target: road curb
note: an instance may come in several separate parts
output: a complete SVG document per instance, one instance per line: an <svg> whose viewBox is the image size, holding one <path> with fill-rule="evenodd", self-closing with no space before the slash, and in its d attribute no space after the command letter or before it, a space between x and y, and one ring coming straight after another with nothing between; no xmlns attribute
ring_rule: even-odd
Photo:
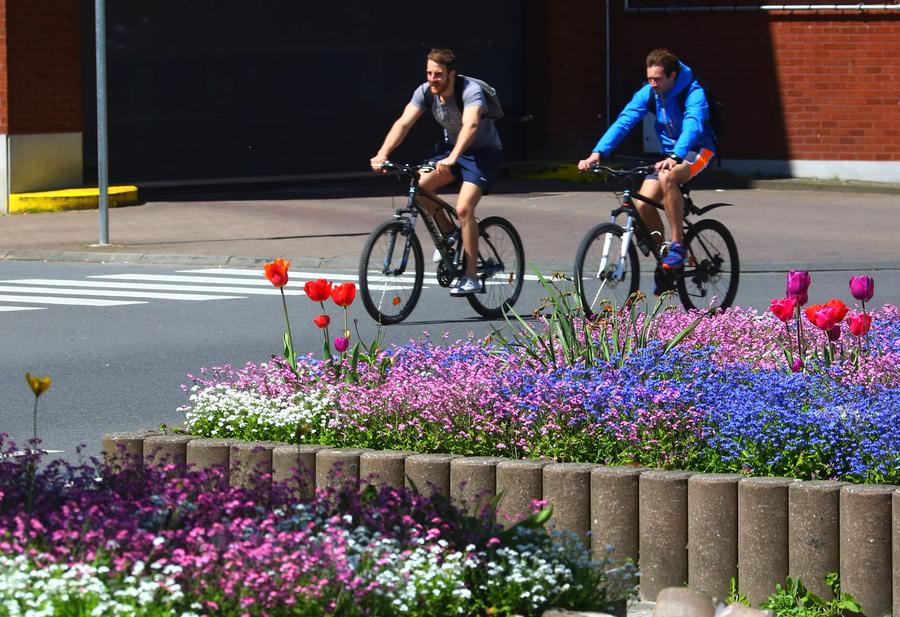
<svg viewBox="0 0 900 617"><path fill-rule="evenodd" d="M51 212L75 210L95 209L99 208L99 188L87 188L65 189L59 190L9 194L9 214L40 212ZM138 186L128 186L113 186L108 188L108 206L113 207L119 207L139 204Z"/></svg>

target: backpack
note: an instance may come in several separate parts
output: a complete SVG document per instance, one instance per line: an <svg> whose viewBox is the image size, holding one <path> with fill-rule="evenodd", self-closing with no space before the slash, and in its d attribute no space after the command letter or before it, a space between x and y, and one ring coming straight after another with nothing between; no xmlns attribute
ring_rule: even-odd
<svg viewBox="0 0 900 617"><path fill-rule="evenodd" d="M496 90L485 81L476 78L457 74L456 81L454 87L454 97L458 108L462 113L463 107L463 102L462 97L465 84L463 80L468 80L478 85L482 90L485 101L485 109L482 117L491 120L497 120L503 117L504 113L498 96ZM430 109L433 104L433 100L434 96L426 84L424 92L426 106Z"/></svg>
<svg viewBox="0 0 900 617"><path fill-rule="evenodd" d="M717 159L719 159L718 146L718 141L722 134L723 122L724 104L705 86L700 84L706 97L708 106L709 119L706 126L711 130L714 144L716 147ZM685 110L687 97L689 88L684 88L678 95L677 99L683 112ZM647 110L655 109L655 97L652 87L648 94Z"/></svg>

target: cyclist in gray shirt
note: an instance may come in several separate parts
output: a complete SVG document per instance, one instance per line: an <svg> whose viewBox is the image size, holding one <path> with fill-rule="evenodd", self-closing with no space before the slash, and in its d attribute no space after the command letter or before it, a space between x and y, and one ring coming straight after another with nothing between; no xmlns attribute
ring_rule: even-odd
<svg viewBox="0 0 900 617"><path fill-rule="evenodd" d="M461 177L462 181L456 206L466 258L466 273L451 291L451 295L460 296L483 291L482 284L477 275L478 228L474 213L479 200L487 193L498 171L502 153L502 144L492 120L482 118L486 105L483 91L479 85L464 78L457 80L454 53L448 49L432 49L427 56L426 69L427 81L416 89L400 117L394 122L378 152L370 161L372 170L382 172L381 166L388 158L391 152L401 144L411 128L425 112L429 106L436 120L444 128L444 142L438 145L430 160L435 163L435 171L421 174L420 187L426 190L420 194L422 204L432 213L438 212L436 217L438 225L445 234L452 231L452 223L439 213L437 206L429 203L427 192L433 193ZM457 103L456 87L462 83L462 110ZM441 259L436 251L436 262Z"/></svg>

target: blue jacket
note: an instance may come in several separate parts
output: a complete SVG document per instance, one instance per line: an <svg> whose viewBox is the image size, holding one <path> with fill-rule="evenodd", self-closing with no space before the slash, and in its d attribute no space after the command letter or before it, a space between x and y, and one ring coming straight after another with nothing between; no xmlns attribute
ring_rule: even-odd
<svg viewBox="0 0 900 617"><path fill-rule="evenodd" d="M630 131L649 111L647 103L652 94L656 101L656 118L654 126L664 154L674 154L683 159L690 150L699 152L700 148L706 148L715 151L714 138L708 126L709 110L705 94L699 83L693 79L692 70L683 63L679 63L679 71L673 88L663 96L655 95L648 83L638 90L614 122L599 141L593 150L606 158L614 150ZM679 93L687 88L688 92L683 111L679 102Z"/></svg>

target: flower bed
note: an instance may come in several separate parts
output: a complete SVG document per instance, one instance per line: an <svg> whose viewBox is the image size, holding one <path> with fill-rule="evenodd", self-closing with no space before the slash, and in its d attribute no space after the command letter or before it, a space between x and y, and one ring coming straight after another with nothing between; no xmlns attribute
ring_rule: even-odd
<svg viewBox="0 0 900 617"><path fill-rule="evenodd" d="M320 492L314 502L298 505L285 487L246 489L233 488L217 470L180 474L172 468L115 470L98 464L75 466L57 460L42 469L33 450L22 456L0 436L0 613L8 615L273 615L539 615L548 607L601 609L632 594L636 580L634 568L590 560L586 548L573 536L560 536L555 542L542 526L549 512L541 511L512 529L502 530L489 519L469 516L438 496L428 497L392 488Z"/></svg>
<svg viewBox="0 0 900 617"><path fill-rule="evenodd" d="M889 305L874 313L867 339L858 340L846 328L839 343L829 341L825 333L808 327L802 336L807 350L831 344L832 358L809 357L803 371L793 372L782 348L791 343L781 321L771 314L737 308L700 320L676 347L665 346L696 319L681 311L664 312L652 319L645 342L623 353L624 345L607 360L596 354L591 362L566 360L557 335L552 360L532 357L496 335L489 340L437 341L425 338L378 353L373 362L333 364L308 357L298 359L296 372L282 360L236 369L230 366L209 368L193 378L185 428L197 436L279 440L341 446L525 458L550 458L561 461L640 465L659 468L876 483L900 483L900 308ZM581 323L574 320L580 340L609 338L622 322ZM554 321L545 318L535 335L551 338ZM860 344L863 355L850 354Z"/></svg>

